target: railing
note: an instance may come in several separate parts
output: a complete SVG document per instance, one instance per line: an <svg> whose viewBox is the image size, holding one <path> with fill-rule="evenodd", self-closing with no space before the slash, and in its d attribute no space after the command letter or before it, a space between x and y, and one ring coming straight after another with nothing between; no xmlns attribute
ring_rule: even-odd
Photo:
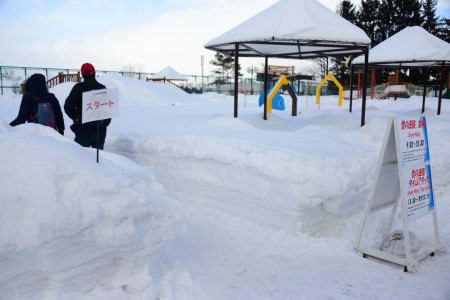
<svg viewBox="0 0 450 300"><path fill-rule="evenodd" d="M21 93L21 84L34 73L39 73L44 75L47 81L53 81L48 85L54 86L58 80L63 80L57 82L60 83L70 81L76 81L74 74L78 73L80 69L58 68L34 67L6 66L0 66L0 94L3 95L5 91L16 93ZM141 80L154 73L137 72L113 71L97 70L96 74L103 74L110 73L119 74ZM64 79L61 78L53 79L59 76L59 74L65 75Z"/></svg>
<svg viewBox="0 0 450 300"><path fill-rule="evenodd" d="M0 66L0 94L4 96L4 92L21 93L21 84L31 75L35 73L43 74L49 82L49 87L53 87L58 83L69 81L79 81L72 77L74 74L79 72L79 69L51 68L26 67L10 66ZM223 80L223 77L215 76L191 75L183 75L189 80L176 84L187 91L193 91L198 93L207 92L214 92L233 95L234 84L220 85L212 84L219 79ZM106 74L118 74L140 80L145 80L155 73L118 71L107 71L96 69L97 75ZM254 81L252 86L247 87L243 92L247 94L255 94L259 92L259 84ZM244 80L251 80L244 78L239 78L240 87ZM232 82L231 78L227 77L227 82ZM60 74L64 74L64 79L62 79Z"/></svg>
<svg viewBox="0 0 450 300"><path fill-rule="evenodd" d="M175 86L179 88L181 88L182 87L171 80L165 78L165 77L163 78L146 78L146 81L157 82L171 85Z"/></svg>
<svg viewBox="0 0 450 300"><path fill-rule="evenodd" d="M40 73L45 75L47 79L49 88L63 82L72 81L77 83L81 79L75 76L79 75L79 69L49 68L23 67L5 66L0 66L0 94L3 95L5 90L20 93L21 89L21 85L32 73ZM192 91L200 93L211 92L232 95L234 94L234 84L232 78L226 77L195 75L184 75L188 80L177 85L187 91ZM245 78L241 77L239 80L239 93L246 94L259 94L263 89L263 83L252 78ZM294 85L299 95L314 95L316 83L312 81L294 81ZM104 74L108 73L117 74L140 80L146 80L153 73L97 70L96 74ZM437 97L439 92L439 86L427 85L427 96ZM423 95L423 87L409 85L408 89L412 95ZM321 95L337 94L333 85L321 88ZM374 98L383 93L386 88L386 84L374 87ZM221 85L214 84L219 79L224 80L230 83ZM371 91L369 87L367 95L371 95ZM449 98L450 94L448 91L445 96Z"/></svg>
<svg viewBox="0 0 450 300"><path fill-rule="evenodd" d="M423 96L423 86L417 86L413 84L409 83L405 83L399 82L401 83L395 84L384 83L376 86L375 89L375 99L384 99L390 96L394 96L395 99L397 95L419 96ZM429 96L437 96L436 90L439 90L432 86L427 86L426 95Z"/></svg>
<svg viewBox="0 0 450 300"><path fill-rule="evenodd" d="M3 95L5 91L16 93L21 93L21 84L31 75L35 73L42 73L47 79L49 88L63 82L72 81L79 81L80 79L74 77L79 71L79 69L49 68L28 67L8 66L0 66L0 94ZM220 76L184 75L189 80L176 84L187 91L193 91L198 93L213 92L230 95L234 95L234 86L232 78ZM262 90L263 83L255 80L255 78L239 78L239 92L246 94L259 94ZM106 71L96 69L97 75L106 74L118 74L140 80L145 80L155 73L115 71ZM218 79L229 82L228 84L214 84ZM299 90L299 86L295 86Z"/></svg>
<svg viewBox="0 0 450 300"><path fill-rule="evenodd" d="M22 67L6 66L0 66L0 91L2 96L5 91L17 93L21 92L21 83L34 73L40 73L46 76L49 88L61 83L69 81L77 82L80 81L78 69L50 68ZM213 92L230 95L234 95L234 87L233 78L228 77L193 75L183 75L189 80L177 83L176 85L189 92L202 93ZM240 77L238 84L239 93L249 95L260 94L263 90L263 82L255 80L255 77L251 78ZM312 81L302 81L293 81L293 85L297 91L297 95L314 95L316 83ZM97 70L96 74L118 74L140 80L146 80L154 73ZM328 87L322 87L321 91L321 95L337 94L332 85ZM229 82L225 84L214 84L219 80Z"/></svg>
<svg viewBox="0 0 450 300"><path fill-rule="evenodd" d="M47 84L48 88L51 88L59 84L66 82L80 82L80 72L75 73L77 74L68 74L58 73L58 75L48 80L47 79Z"/></svg>

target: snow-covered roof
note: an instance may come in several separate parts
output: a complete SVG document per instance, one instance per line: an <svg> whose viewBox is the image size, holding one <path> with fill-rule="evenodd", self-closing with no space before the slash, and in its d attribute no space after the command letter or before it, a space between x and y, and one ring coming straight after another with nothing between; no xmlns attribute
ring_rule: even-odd
<svg viewBox="0 0 450 300"><path fill-rule="evenodd" d="M235 49L235 44L239 42L239 56L263 56L293 58L310 58L324 56L333 56L355 53L359 53L371 43L370 39L363 30L343 18L316 0L281 0L258 14L223 34L209 41L204 47L215 51L232 53Z"/></svg>
<svg viewBox="0 0 450 300"><path fill-rule="evenodd" d="M184 76L182 75L174 69L169 66L168 66L150 77L152 79L165 79L175 81L184 81L189 80Z"/></svg>
<svg viewBox="0 0 450 300"><path fill-rule="evenodd" d="M374 66L398 68L399 67L417 67L439 65L444 61L448 66L450 63L450 44L429 33L423 28L419 26L407 27L384 41L373 48L369 52L369 65ZM353 60L352 65L360 65L364 64L365 55L361 55Z"/></svg>

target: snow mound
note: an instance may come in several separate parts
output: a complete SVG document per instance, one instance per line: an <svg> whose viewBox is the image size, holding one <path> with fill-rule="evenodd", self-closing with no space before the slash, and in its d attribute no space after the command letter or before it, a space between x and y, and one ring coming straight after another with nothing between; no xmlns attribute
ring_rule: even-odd
<svg viewBox="0 0 450 300"><path fill-rule="evenodd" d="M108 88L118 88L120 91L120 98L126 100L120 104L129 104L140 105L144 104L149 105L165 106L176 105L199 102L205 102L200 97L188 94L179 87L170 84L142 81L144 80L138 80L115 74L106 74L98 77L98 81L105 85Z"/></svg>
<svg viewBox="0 0 450 300"><path fill-rule="evenodd" d="M62 238L77 235L103 246L118 246L134 240L152 236L154 244L160 244L163 240L171 238L176 232L177 227L166 222L176 222L176 211L168 202L161 187L149 169L138 165L123 157L114 154L101 151L99 164L96 163L96 150L84 148L60 135L50 128L34 124L25 124L13 128L1 121L0 126L0 158L2 162L2 170L0 177L2 196L0 215L0 253L36 247L45 243ZM164 228L164 234L158 232Z"/></svg>

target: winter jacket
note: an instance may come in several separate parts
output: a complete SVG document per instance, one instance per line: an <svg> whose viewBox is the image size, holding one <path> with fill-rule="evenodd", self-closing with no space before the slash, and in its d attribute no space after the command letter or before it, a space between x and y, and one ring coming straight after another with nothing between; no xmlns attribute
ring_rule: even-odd
<svg viewBox="0 0 450 300"><path fill-rule="evenodd" d="M65 128L63 114L59 102L54 94L48 92L48 89L46 83L45 76L41 74L32 74L27 80L25 84L25 94L23 95L19 111L17 118L10 123L11 127L28 122L29 123L36 123L37 107L36 99L38 98L43 99L51 104L55 121L55 129L63 136Z"/></svg>
<svg viewBox="0 0 450 300"><path fill-rule="evenodd" d="M83 92L94 90L105 89L106 87L102 84L98 82L94 76L84 76L84 81L79 83L75 84L65 102L64 106L64 110L69 117L73 120L73 125L71 125L71 128L74 133L91 132L95 132L97 127L97 121L88 122L81 125L82 115L82 96ZM110 123L112 119L105 119L101 120L99 124L100 130L106 130L106 128Z"/></svg>

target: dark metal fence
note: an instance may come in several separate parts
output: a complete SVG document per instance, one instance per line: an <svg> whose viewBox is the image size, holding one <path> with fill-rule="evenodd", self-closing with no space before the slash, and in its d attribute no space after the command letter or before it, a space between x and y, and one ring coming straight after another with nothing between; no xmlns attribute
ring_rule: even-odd
<svg viewBox="0 0 450 300"><path fill-rule="evenodd" d="M50 87L65 81L76 81L75 74L79 74L79 69L61 68L31 67L11 66L0 66L0 92L2 96L6 92L20 93L21 85L28 77L35 73L39 73L45 76ZM97 70L97 74L115 73L132 77L139 79L144 79L148 76L152 75L152 73L136 72L107 71L103 70Z"/></svg>
<svg viewBox="0 0 450 300"><path fill-rule="evenodd" d="M30 76L35 73L41 73L46 77L49 88L57 84L68 81L79 81L79 69L61 68L30 67L8 66L0 66L0 92L2 96L5 93L21 93L21 84ZM177 86L191 93L202 93L213 92L230 95L234 95L234 78L228 77L207 76L197 75L183 75L188 79L185 81L176 81ZM238 85L239 93L249 95L259 95L263 90L263 83L255 78L248 78L240 77ZM305 80L291 82L297 95L315 95L317 82ZM155 73L96 70L97 74L107 74L105 73L118 74L140 80L148 80ZM337 91L333 85L324 85L320 91L321 95L337 95ZM228 82L224 84L215 84L218 82Z"/></svg>
<svg viewBox="0 0 450 300"><path fill-rule="evenodd" d="M30 76L35 73L39 73L45 76L50 88L62 82L71 81L78 81L75 74L79 74L79 69L61 68L31 67L11 66L0 66L0 92L2 96L5 93L21 93L21 84ZM189 80L176 82L178 86L188 91L197 93L216 92L226 94L233 94L234 86L232 78L226 78L214 76L188 75L183 75ZM262 83L246 78L240 78L239 86L240 91L247 94L258 94L262 89ZM96 70L96 74L107 74L105 73L118 74L140 80L147 80L155 73L138 72L112 71L108 70ZM214 84L218 81L230 82L226 84Z"/></svg>

